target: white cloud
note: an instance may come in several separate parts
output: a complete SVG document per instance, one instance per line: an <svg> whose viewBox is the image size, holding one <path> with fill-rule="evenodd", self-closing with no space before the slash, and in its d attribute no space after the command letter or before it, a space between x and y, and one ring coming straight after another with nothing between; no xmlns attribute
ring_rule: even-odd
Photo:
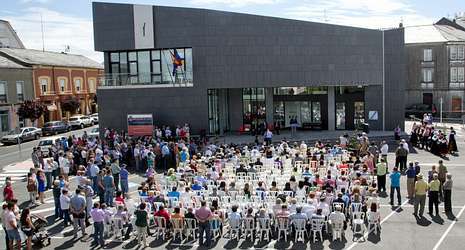
<svg viewBox="0 0 465 250"><path fill-rule="evenodd" d="M400 21L403 20L404 26L408 26L422 24L429 24L434 22L434 19L420 14L413 9L413 7L404 0L336 0L328 1L322 0L310 1L306 0L297 5L285 10L285 16L290 18L297 19L331 23L336 24L353 26L371 28L384 28L397 27Z"/></svg>
<svg viewBox="0 0 465 250"><path fill-rule="evenodd" d="M21 3L38 3L43 4L51 2L53 0L20 0Z"/></svg>
<svg viewBox="0 0 465 250"><path fill-rule="evenodd" d="M195 5L219 5L219 4L228 6L233 8L237 8L252 5L266 5L275 4L283 1L281 0L191 0L190 2Z"/></svg>
<svg viewBox="0 0 465 250"><path fill-rule="evenodd" d="M15 15L2 16L2 18L8 20L12 25L27 48L42 50L41 14L44 25L44 32L45 50L59 52L64 51L66 45L70 45L70 53L83 55L93 59L99 62L103 62L103 57L102 53L94 51L93 36L93 25L90 19L69 15L43 8L28 8Z"/></svg>

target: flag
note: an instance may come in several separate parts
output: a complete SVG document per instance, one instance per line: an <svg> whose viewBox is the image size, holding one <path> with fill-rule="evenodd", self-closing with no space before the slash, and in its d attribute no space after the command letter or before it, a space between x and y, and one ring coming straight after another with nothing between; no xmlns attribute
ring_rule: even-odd
<svg viewBox="0 0 465 250"><path fill-rule="evenodd" d="M181 58L178 53L176 49L175 48L171 54L172 58L173 70L172 75L175 76L177 68L184 65L183 64L184 58Z"/></svg>

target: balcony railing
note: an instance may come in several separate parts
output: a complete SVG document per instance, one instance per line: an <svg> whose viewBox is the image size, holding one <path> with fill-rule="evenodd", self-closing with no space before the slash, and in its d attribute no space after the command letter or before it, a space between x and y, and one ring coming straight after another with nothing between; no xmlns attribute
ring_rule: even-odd
<svg viewBox="0 0 465 250"><path fill-rule="evenodd" d="M178 72L175 76L169 75L171 76L164 75L147 73L133 74L122 73L118 74L105 74L99 76L99 86L108 87L131 86L143 86L176 87L192 87L193 83L192 72Z"/></svg>

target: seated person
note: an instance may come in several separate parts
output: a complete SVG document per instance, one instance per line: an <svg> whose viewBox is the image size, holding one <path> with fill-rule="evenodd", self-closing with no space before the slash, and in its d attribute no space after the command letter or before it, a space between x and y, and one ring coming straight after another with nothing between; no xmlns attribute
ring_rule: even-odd
<svg viewBox="0 0 465 250"><path fill-rule="evenodd" d="M172 191L168 192L167 196L170 197L174 197L178 199L179 201L180 197L180 192L177 191L177 187L175 186L173 186L172 189Z"/></svg>
<svg viewBox="0 0 465 250"><path fill-rule="evenodd" d="M154 213L154 217L163 217L168 225L165 225L168 227L171 216L168 212L167 209L166 211L163 205L160 205L158 209L159 210Z"/></svg>

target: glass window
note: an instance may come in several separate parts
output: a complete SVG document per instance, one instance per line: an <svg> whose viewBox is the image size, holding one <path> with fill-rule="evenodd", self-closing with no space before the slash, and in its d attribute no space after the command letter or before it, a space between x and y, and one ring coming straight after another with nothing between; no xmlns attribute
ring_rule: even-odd
<svg viewBox="0 0 465 250"><path fill-rule="evenodd" d="M311 103L309 102L302 102L300 103L301 121L302 125L305 123L311 123L312 121L312 116Z"/></svg>
<svg viewBox="0 0 465 250"><path fill-rule="evenodd" d="M82 87L81 84L81 79L79 78L77 79L75 79L74 82L76 92L80 92Z"/></svg>
<svg viewBox="0 0 465 250"><path fill-rule="evenodd" d="M137 75L138 72L137 67L137 62L130 62L129 65L129 71L130 75Z"/></svg>
<svg viewBox="0 0 465 250"><path fill-rule="evenodd" d="M462 60L465 58L465 46L461 45L457 45L457 59Z"/></svg>
<svg viewBox="0 0 465 250"><path fill-rule="evenodd" d="M120 55L120 73L128 73L127 58L127 53L125 52L121 52Z"/></svg>
<svg viewBox="0 0 465 250"><path fill-rule="evenodd" d="M345 110L345 103L341 102L342 103L336 103L336 129L342 130L345 129L345 115L346 117Z"/></svg>
<svg viewBox="0 0 465 250"><path fill-rule="evenodd" d="M0 103L6 103L7 101L7 89L6 91L7 82L5 81L0 81Z"/></svg>
<svg viewBox="0 0 465 250"><path fill-rule="evenodd" d="M273 88L274 95L310 95L327 94L327 88L325 87L282 87L278 88Z"/></svg>
<svg viewBox="0 0 465 250"><path fill-rule="evenodd" d="M155 74L161 74L161 65L160 61L152 61L152 67L153 69L152 73Z"/></svg>
<svg viewBox="0 0 465 250"><path fill-rule="evenodd" d="M186 48L185 51L185 65L186 77L188 82L191 83L193 82L193 63L192 58L193 60L192 53L192 49L190 48Z"/></svg>
<svg viewBox="0 0 465 250"><path fill-rule="evenodd" d="M40 79L41 90L42 94L46 94L48 90L48 79L44 78Z"/></svg>
<svg viewBox="0 0 465 250"><path fill-rule="evenodd" d="M88 82L89 88L89 92L91 93L95 93L96 86L95 85L95 80L93 79L89 79Z"/></svg>
<svg viewBox="0 0 465 250"><path fill-rule="evenodd" d="M9 118L8 111L0 111L0 130L3 132L5 132L9 131Z"/></svg>
<svg viewBox="0 0 465 250"><path fill-rule="evenodd" d="M129 52L128 55L128 61L137 61L137 56L136 52Z"/></svg>
<svg viewBox="0 0 465 250"><path fill-rule="evenodd" d="M218 95L218 91L215 89L209 89L208 92L208 112L209 132L211 134L218 134L219 132L219 118Z"/></svg>
<svg viewBox="0 0 465 250"><path fill-rule="evenodd" d="M457 77L458 68L456 67L451 67L450 70L450 81L453 82L457 82L458 78Z"/></svg>
<svg viewBox="0 0 465 250"><path fill-rule="evenodd" d="M110 54L110 61L113 62L119 62L119 53L117 52L113 52L111 53Z"/></svg>
<svg viewBox="0 0 465 250"><path fill-rule="evenodd" d="M151 80L151 75L150 56L149 51L139 51L138 54L138 69L139 79L139 83L149 83Z"/></svg>
<svg viewBox="0 0 465 250"><path fill-rule="evenodd" d="M161 51L162 55L161 61L162 65L162 79L163 83L172 83L174 82L173 69L173 65L172 63L170 50L163 50Z"/></svg>
<svg viewBox="0 0 465 250"><path fill-rule="evenodd" d="M457 58L457 46L452 45L452 46L449 47L450 53L450 59L452 60L456 60Z"/></svg>
<svg viewBox="0 0 465 250"><path fill-rule="evenodd" d="M464 72L465 68L463 67L459 67L457 70L457 78L458 82L464 82Z"/></svg>
<svg viewBox="0 0 465 250"><path fill-rule="evenodd" d="M312 115L313 123L321 123L321 106L320 102L312 102Z"/></svg>
<svg viewBox="0 0 465 250"><path fill-rule="evenodd" d="M423 61L428 62L432 61L432 49L431 49L427 48L429 49L424 49L423 52Z"/></svg>
<svg viewBox="0 0 465 250"><path fill-rule="evenodd" d="M365 115L364 102L354 102L354 123L355 127L357 127L361 124L365 122Z"/></svg>
<svg viewBox="0 0 465 250"><path fill-rule="evenodd" d="M66 80L64 78L60 78L59 80L59 84L60 92L62 93L66 91Z"/></svg>
<svg viewBox="0 0 465 250"><path fill-rule="evenodd" d="M24 87L24 81L16 81L16 87L17 97L17 101L20 102L24 101L24 95L23 91Z"/></svg>
<svg viewBox="0 0 465 250"><path fill-rule="evenodd" d="M152 75L152 83L161 83L161 79L162 81L161 76L161 75Z"/></svg>
<svg viewBox="0 0 465 250"><path fill-rule="evenodd" d="M281 102L274 102L274 121L278 123L280 127L285 127L285 115L284 106L284 102L280 101Z"/></svg>
<svg viewBox="0 0 465 250"><path fill-rule="evenodd" d="M422 81L425 82L432 82L433 80L433 69L429 68L424 68L426 69L422 69Z"/></svg>
<svg viewBox="0 0 465 250"><path fill-rule="evenodd" d="M265 99L264 92L264 88L245 88L241 91L243 91L243 120L244 128L259 132L264 129L262 126L265 120L266 116Z"/></svg>
<svg viewBox="0 0 465 250"><path fill-rule="evenodd" d="M160 51L158 50L155 50L151 51L152 60L160 60Z"/></svg>

